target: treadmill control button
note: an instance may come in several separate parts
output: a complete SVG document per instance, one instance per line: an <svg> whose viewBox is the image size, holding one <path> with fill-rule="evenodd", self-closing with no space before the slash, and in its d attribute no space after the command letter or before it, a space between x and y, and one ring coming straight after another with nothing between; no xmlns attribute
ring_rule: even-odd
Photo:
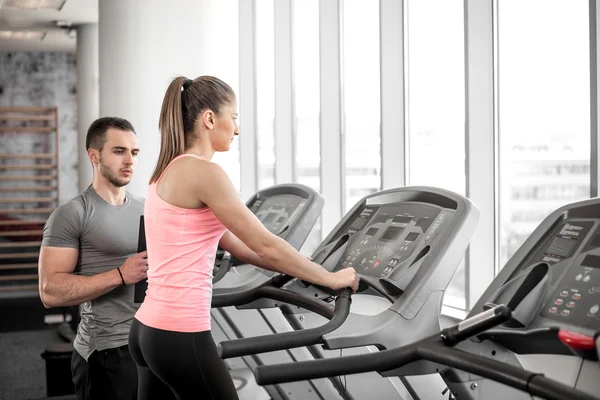
<svg viewBox="0 0 600 400"><path fill-rule="evenodd" d="M591 307L589 311L591 314L595 314L600 310L600 306L597 304Z"/></svg>
<svg viewBox="0 0 600 400"><path fill-rule="evenodd" d="M580 273L576 275L575 279L578 281L579 281L583 278L583 274Z"/></svg>
<svg viewBox="0 0 600 400"><path fill-rule="evenodd" d="M559 298L557 298L554 302L555 305L559 305L559 306L563 304L563 300Z"/></svg>
<svg viewBox="0 0 600 400"><path fill-rule="evenodd" d="M578 300L581 299L582 295L579 293L574 293L572 296L572 297L574 300Z"/></svg>
<svg viewBox="0 0 600 400"><path fill-rule="evenodd" d="M561 290L560 296L563 297L567 297L569 293L568 291L564 290L562 292Z"/></svg>
<svg viewBox="0 0 600 400"><path fill-rule="evenodd" d="M570 314L570 310L564 309L566 310L561 311L561 315L565 316L569 316Z"/></svg>
<svg viewBox="0 0 600 400"><path fill-rule="evenodd" d="M588 282L590 281L591 277L590 275L585 275L583 279L583 281L587 283Z"/></svg>
<svg viewBox="0 0 600 400"><path fill-rule="evenodd" d="M572 301L571 301L567 303L567 307L572 308L574 308L576 305L576 303Z"/></svg>
<svg viewBox="0 0 600 400"><path fill-rule="evenodd" d="M551 307L549 310L549 312L554 314L557 313L558 309L557 307Z"/></svg>
<svg viewBox="0 0 600 400"><path fill-rule="evenodd" d="M595 349L595 343L593 337L588 336L573 332L560 329L558 333L558 336L562 343L574 350L582 350L582 351Z"/></svg>

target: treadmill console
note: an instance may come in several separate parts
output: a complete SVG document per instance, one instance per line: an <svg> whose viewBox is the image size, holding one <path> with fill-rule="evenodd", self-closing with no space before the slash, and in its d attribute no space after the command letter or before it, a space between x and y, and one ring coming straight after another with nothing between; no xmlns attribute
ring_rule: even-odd
<svg viewBox="0 0 600 400"><path fill-rule="evenodd" d="M526 264L530 264L540 261L546 262L551 268L555 283L541 311L541 316L596 330L600 328L600 229L597 225L599 220L574 220L564 222L555 230L529 260ZM591 229L595 229L594 235L589 235Z"/></svg>
<svg viewBox="0 0 600 400"><path fill-rule="evenodd" d="M413 318L425 303L433 299L432 295L442 296L462 258L478 220L479 212L475 205L467 198L439 188L419 187L405 187L376 193L365 197L353 207L327 237L313 255L313 260L331 272L347 268L354 268L361 278L358 291L387 298L393 303L392 308L406 318ZM402 296L402 301L396 302Z"/></svg>
<svg viewBox="0 0 600 400"><path fill-rule="evenodd" d="M436 206L411 202L376 206L366 206L348 225L347 229L343 232L353 237L342 258L341 267L354 267L359 274L378 278L388 274L401 263L409 258L417 249L421 249L431 243L438 229L443 229L443 224L451 218L453 211Z"/></svg>
<svg viewBox="0 0 600 400"><path fill-rule="evenodd" d="M296 221L302 213L308 199L292 194L280 194L262 198L257 198L255 202L250 206L250 210L254 213L268 230L276 234L280 233Z"/></svg>
<svg viewBox="0 0 600 400"><path fill-rule="evenodd" d="M496 304L506 304L512 309L512 318L509 323L485 333L482 337L489 336L516 353L568 354L572 351L567 344L563 343L558 334L559 330L571 331L592 337L600 328L600 199L596 198L567 205L550 214L536 229L508 262L487 289L471 312L471 315Z"/></svg>
<svg viewBox="0 0 600 400"><path fill-rule="evenodd" d="M290 243L295 249L299 250L310 233L323 207L324 199L318 192L304 185L298 184L282 184L269 187L258 192L247 201L246 205L252 211L268 230Z"/></svg>

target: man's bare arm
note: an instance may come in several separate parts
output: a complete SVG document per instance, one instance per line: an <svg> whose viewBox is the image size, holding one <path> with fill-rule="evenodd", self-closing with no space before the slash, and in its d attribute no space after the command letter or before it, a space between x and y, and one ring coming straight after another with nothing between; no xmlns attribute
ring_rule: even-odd
<svg viewBox="0 0 600 400"><path fill-rule="evenodd" d="M39 268L40 296L45 307L49 308L54 307L77 305L96 298L106 293L122 284L118 271L114 270L88 277L75 275L73 273L77 263L79 253L77 249L69 248L42 246L40 251Z"/></svg>
<svg viewBox="0 0 600 400"><path fill-rule="evenodd" d="M95 299L123 284L121 277L116 269L92 276L73 275L77 262L79 253L77 249L47 246L42 246L40 251L39 264L39 289L41 300L46 308L76 305ZM124 264L120 267L126 284L134 283L146 277L147 266L146 251L128 258Z"/></svg>

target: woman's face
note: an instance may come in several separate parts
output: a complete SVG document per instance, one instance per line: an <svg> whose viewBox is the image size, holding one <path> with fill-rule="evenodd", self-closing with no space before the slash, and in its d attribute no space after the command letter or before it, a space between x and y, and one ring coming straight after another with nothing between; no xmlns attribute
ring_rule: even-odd
<svg viewBox="0 0 600 400"><path fill-rule="evenodd" d="M222 107L221 112L217 115L215 115L214 129L211 134L211 141L215 151L228 151L232 142L237 135L239 135L239 128L237 122L238 115L237 110L237 104L235 100Z"/></svg>

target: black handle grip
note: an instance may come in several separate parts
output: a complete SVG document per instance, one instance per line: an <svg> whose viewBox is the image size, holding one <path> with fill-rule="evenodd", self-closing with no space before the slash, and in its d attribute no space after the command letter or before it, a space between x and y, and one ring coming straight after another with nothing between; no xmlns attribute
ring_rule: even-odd
<svg viewBox="0 0 600 400"><path fill-rule="evenodd" d="M258 366L255 370L256 382L260 385L269 385L290 382L354 374L391 369L397 365L401 365L417 360L417 348L415 343L401 348L373 353L351 356L336 357L314 360L273 365L266 365Z"/></svg>
<svg viewBox="0 0 600 400"><path fill-rule="evenodd" d="M475 336L504 322L508 321L511 316L511 310L505 305L498 305L481 313L475 315L463 321L458 324L444 329L441 333L442 339L446 345L453 346L462 341L470 337Z"/></svg>
<svg viewBox="0 0 600 400"><path fill-rule="evenodd" d="M351 289L341 289L336 300L335 311L332 319L322 326L315 328L297 331L232 340L221 342L218 347L219 353L223 359L293 348L316 344L322 342L322 336L338 328L346 319L349 313L351 301Z"/></svg>
<svg viewBox="0 0 600 400"><path fill-rule="evenodd" d="M240 305L250 303L258 298L258 291L262 287L258 286L245 291L229 293L224 293L215 294L213 293L211 305L212 308L217 308Z"/></svg>
<svg viewBox="0 0 600 400"><path fill-rule="evenodd" d="M218 271L217 272L213 277L213 284L214 284L220 281L227 273L230 269L232 263L231 259L231 255L229 252L225 252L221 260Z"/></svg>
<svg viewBox="0 0 600 400"><path fill-rule="evenodd" d="M296 278L293 277L293 276L285 274L275 275L271 280L271 284L275 287L280 288L286 284Z"/></svg>
<svg viewBox="0 0 600 400"><path fill-rule="evenodd" d="M213 294L211 306L213 308L218 308L230 306L237 306L250 303L261 297L258 291L269 288L279 288L294 278L290 275L276 275L261 285L239 292Z"/></svg>
<svg viewBox="0 0 600 400"><path fill-rule="evenodd" d="M269 299L283 302L310 310L315 313L328 319L332 319L334 315L334 309L331 305L316 298L309 297L298 293L278 288L270 285L268 286L261 286L242 292L223 294L214 294L212 300L212 307L217 308L231 306L238 306L250 303L261 298Z"/></svg>
<svg viewBox="0 0 600 400"><path fill-rule="evenodd" d="M134 286L134 303L141 303L144 301L148 284L147 278L137 282ZM145 233L145 227L144 216L142 215L139 220L138 243L137 248L137 252L139 253L147 250L147 247Z"/></svg>

